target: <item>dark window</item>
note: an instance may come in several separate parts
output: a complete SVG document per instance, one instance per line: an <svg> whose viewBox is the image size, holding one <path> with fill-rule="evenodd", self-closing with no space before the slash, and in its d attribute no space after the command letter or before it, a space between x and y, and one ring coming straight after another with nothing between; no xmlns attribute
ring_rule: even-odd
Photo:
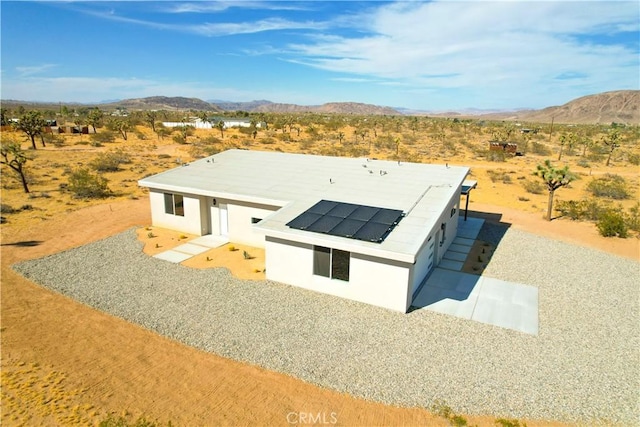
<svg viewBox="0 0 640 427"><path fill-rule="evenodd" d="M164 193L164 197L165 213L174 215L173 195L168 193Z"/></svg>
<svg viewBox="0 0 640 427"><path fill-rule="evenodd" d="M260 223L259 222L263 219L259 218L252 217L251 219L251 223L254 224Z"/></svg>
<svg viewBox="0 0 640 427"><path fill-rule="evenodd" d="M314 275L317 275L326 277L330 277L331 252L330 248L323 247L319 246L314 246L314 264L313 271Z"/></svg>
<svg viewBox="0 0 640 427"><path fill-rule="evenodd" d="M180 216L184 216L184 207L183 196L181 195L174 195L174 201L175 215Z"/></svg>
<svg viewBox="0 0 640 427"><path fill-rule="evenodd" d="M319 246L314 246L314 257L313 274L333 279L345 281L349 281L350 261L350 253L345 251Z"/></svg>
<svg viewBox="0 0 640 427"><path fill-rule="evenodd" d="M345 281L349 281L350 256L349 252L333 249L332 252L332 267L331 271L333 279L336 279Z"/></svg>
<svg viewBox="0 0 640 427"><path fill-rule="evenodd" d="M184 216L184 205L183 196L175 194L168 193L164 193L164 197L165 213L180 216Z"/></svg>

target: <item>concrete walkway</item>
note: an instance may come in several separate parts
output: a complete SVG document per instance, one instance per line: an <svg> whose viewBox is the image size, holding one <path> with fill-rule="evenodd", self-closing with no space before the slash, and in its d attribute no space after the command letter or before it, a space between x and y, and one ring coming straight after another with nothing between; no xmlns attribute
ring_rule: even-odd
<svg viewBox="0 0 640 427"><path fill-rule="evenodd" d="M160 259L175 263L180 263L194 256L205 252L211 249L219 247L229 242L228 238L224 236L205 235L192 240L167 251L154 255L154 257Z"/></svg>
<svg viewBox="0 0 640 427"><path fill-rule="evenodd" d="M538 335L538 289L532 286L461 272L462 267L485 220L474 218L468 218L467 222L460 220L457 238L453 242L440 263L429 276L412 303L414 307L514 330L533 335Z"/></svg>

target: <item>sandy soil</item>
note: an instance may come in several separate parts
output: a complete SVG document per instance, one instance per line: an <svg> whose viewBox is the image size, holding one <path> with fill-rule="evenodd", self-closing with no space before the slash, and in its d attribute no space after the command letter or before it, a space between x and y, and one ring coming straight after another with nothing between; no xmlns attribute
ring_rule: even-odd
<svg viewBox="0 0 640 427"><path fill-rule="evenodd" d="M33 284L13 272L9 265L21 260L40 257L112 235L133 226L143 226L150 223L147 200L131 200L112 204L91 206L48 221L38 228L3 227L2 240L2 421L5 425L32 424L54 425L61 424L93 423L111 413L135 416L142 415L180 425L232 425L243 424L286 425L289 412L324 413L328 421L334 412L339 425L386 425L409 424L448 425L445 420L423 409L391 407L358 399L311 385L291 377L201 352L169 340L122 320L97 311ZM503 211L501 222L513 222L517 227L618 253L628 249L588 232L589 224L548 223L536 215L472 204L474 209L488 212ZM145 234L150 232L143 227L138 230L142 240L155 241L146 246L169 244L160 239L176 239L156 228L152 232L159 237L150 238ZM494 426L492 417L467 417L470 422ZM546 422L527 421L528 425L550 425ZM616 242L633 242L637 251L637 240L620 240ZM486 214L490 220L498 217ZM225 253L238 255L227 249Z"/></svg>

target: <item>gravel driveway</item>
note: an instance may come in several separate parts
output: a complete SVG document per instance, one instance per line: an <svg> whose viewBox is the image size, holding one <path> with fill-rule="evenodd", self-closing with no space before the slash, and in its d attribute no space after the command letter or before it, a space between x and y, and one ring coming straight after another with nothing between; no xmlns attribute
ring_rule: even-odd
<svg viewBox="0 0 640 427"><path fill-rule="evenodd" d="M220 355L289 374L306 381L368 399L396 405L430 407L437 398L461 413L595 423L603 419L623 425L640 425L639 393L640 389L640 263L593 250L544 238L510 228L502 239L484 275L539 287L539 336L535 336L422 310L402 314L268 281L243 281L232 277L226 269L196 270L145 256L133 230L85 246L14 266L15 270L43 286L191 346ZM487 240L502 234L497 225L486 224L478 237Z"/></svg>

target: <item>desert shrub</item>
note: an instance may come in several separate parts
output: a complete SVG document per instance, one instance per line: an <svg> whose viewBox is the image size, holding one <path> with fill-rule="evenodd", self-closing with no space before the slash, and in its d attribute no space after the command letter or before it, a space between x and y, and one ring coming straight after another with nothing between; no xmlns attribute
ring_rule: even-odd
<svg viewBox="0 0 640 427"><path fill-rule="evenodd" d="M288 133L281 133L283 134L278 134L277 138L284 142L291 142L292 139L290 134Z"/></svg>
<svg viewBox="0 0 640 427"><path fill-rule="evenodd" d="M590 167L590 163L586 159L582 158L577 163L577 165L584 168L588 168Z"/></svg>
<svg viewBox="0 0 640 427"><path fill-rule="evenodd" d="M527 427L526 423L520 424L519 420L515 419L508 419L500 418L495 420L495 424L502 427Z"/></svg>
<svg viewBox="0 0 640 427"><path fill-rule="evenodd" d="M62 147L64 144L64 138L58 135L51 133L44 133L42 136L45 141L46 144L54 145L56 147Z"/></svg>
<svg viewBox="0 0 640 427"><path fill-rule="evenodd" d="M102 172L111 172L119 170L119 166L122 164L126 164L131 163L131 159L129 155L125 153L118 149L117 151L105 153L100 153L90 164L91 168L97 171Z"/></svg>
<svg viewBox="0 0 640 427"><path fill-rule="evenodd" d="M595 178L587 185L586 189L597 197L604 197L617 200L625 199L629 197L629 195L624 177L614 174L605 174L603 177Z"/></svg>
<svg viewBox="0 0 640 427"><path fill-rule="evenodd" d="M529 193L534 194L541 194L543 193L545 189L545 185L541 182L532 180L526 180L522 181L522 183L523 188Z"/></svg>
<svg viewBox="0 0 640 427"><path fill-rule="evenodd" d="M600 234L605 237L613 237L617 236L622 238L626 238L628 234L628 228L625 219L624 214L617 210L609 209L601 215L596 224Z"/></svg>
<svg viewBox="0 0 640 427"><path fill-rule="evenodd" d="M116 137L116 133L112 131L106 130L103 131L99 133L97 133L91 134L89 138L92 142L99 143L110 143L115 141Z"/></svg>
<svg viewBox="0 0 640 427"><path fill-rule="evenodd" d="M0 213L5 214L10 214L14 213L19 212L19 209L16 209L9 205L2 203L4 204L0 204Z"/></svg>
<svg viewBox="0 0 640 427"><path fill-rule="evenodd" d="M628 161L633 165L640 165L640 154L629 153L628 156Z"/></svg>
<svg viewBox="0 0 640 427"><path fill-rule="evenodd" d="M606 211L610 208L600 203L595 199L585 199L579 201L573 200L565 201L561 200L557 201L555 210L559 212L562 216L567 217L573 220L586 220L597 221L605 211Z"/></svg>
<svg viewBox="0 0 640 427"><path fill-rule="evenodd" d="M202 144L202 142L193 143L188 153L193 157L196 158L201 158L213 155L218 153L222 150L221 146L217 146Z"/></svg>
<svg viewBox="0 0 640 427"><path fill-rule="evenodd" d="M536 141L532 141L531 146L531 152L534 154L544 156L548 156L551 154L551 150L543 144Z"/></svg>
<svg viewBox="0 0 640 427"><path fill-rule="evenodd" d="M626 222L629 229L640 233L640 202L637 203L629 209L629 213L626 217Z"/></svg>
<svg viewBox="0 0 640 427"><path fill-rule="evenodd" d="M81 168L72 172L69 176L69 182L66 188L72 192L76 198L103 198L112 194L107 185L107 179L97 174L92 174L87 168Z"/></svg>
<svg viewBox="0 0 640 427"><path fill-rule="evenodd" d="M499 182L499 181L506 184L510 184L512 182L511 177L507 172L501 169L493 170L489 169L488 171L487 169L487 174L492 182Z"/></svg>
<svg viewBox="0 0 640 427"><path fill-rule="evenodd" d="M506 152L502 151L497 151L487 150L485 155L483 156L485 157L487 161L498 162L505 162L507 158Z"/></svg>
<svg viewBox="0 0 640 427"><path fill-rule="evenodd" d="M146 140L147 137L146 136L144 133L138 131L138 132L135 133L137 139L142 140Z"/></svg>
<svg viewBox="0 0 640 427"><path fill-rule="evenodd" d="M207 145L219 144L222 142L218 137L211 135L208 136L200 139L200 143Z"/></svg>
<svg viewBox="0 0 640 427"><path fill-rule="evenodd" d="M130 421L126 418L122 416L117 417L113 414L109 414L108 417L100 421L98 425L100 427L159 427L163 425L156 421L147 420L145 417L141 416L134 421ZM170 421L169 423L165 424L169 427L172 425Z"/></svg>
<svg viewBox="0 0 640 427"><path fill-rule="evenodd" d="M187 144L186 137L181 134L177 134L172 137L172 140L178 144Z"/></svg>

